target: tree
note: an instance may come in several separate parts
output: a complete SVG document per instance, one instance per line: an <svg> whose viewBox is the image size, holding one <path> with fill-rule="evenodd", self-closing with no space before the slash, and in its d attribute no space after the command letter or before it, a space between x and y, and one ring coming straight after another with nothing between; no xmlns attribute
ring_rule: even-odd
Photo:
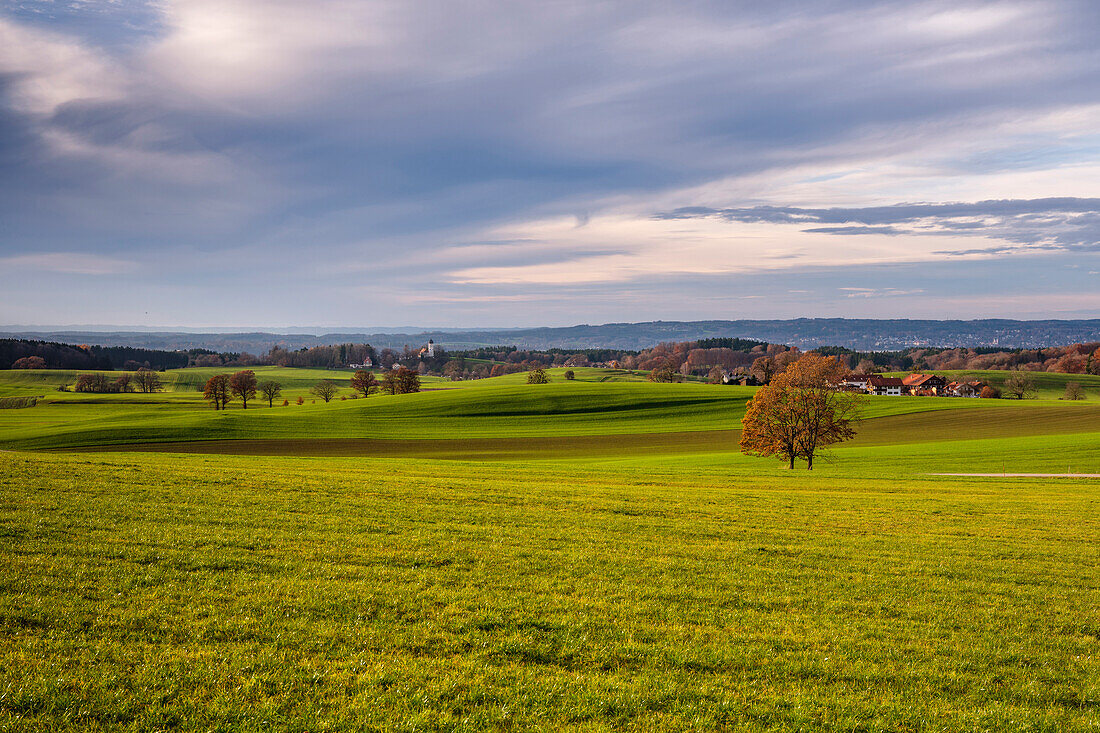
<svg viewBox="0 0 1100 733"><path fill-rule="evenodd" d="M154 393L159 391L161 387L161 382L158 373L148 368L142 367L137 370L134 375L134 380L137 385L139 391L143 393Z"/></svg>
<svg viewBox="0 0 1100 733"><path fill-rule="evenodd" d="M257 379L253 370L243 370L235 373L230 377L229 386L232 394L242 400L242 409L247 409L247 402L257 394Z"/></svg>
<svg viewBox="0 0 1100 733"><path fill-rule="evenodd" d="M73 391L88 393L105 393L111 390L107 377L101 373L79 374Z"/></svg>
<svg viewBox="0 0 1100 733"><path fill-rule="evenodd" d="M277 382L268 380L258 385L259 392L264 398L268 399L269 407L273 407L273 400L281 394L281 384ZM289 404L284 399L284 405Z"/></svg>
<svg viewBox="0 0 1100 733"><path fill-rule="evenodd" d="M1003 387L1004 392L1018 399L1027 399L1034 398L1037 393L1037 388L1034 377L1029 373L1016 369L1012 369L1009 377L1005 379Z"/></svg>
<svg viewBox="0 0 1100 733"><path fill-rule="evenodd" d="M774 360L768 356L763 356L754 360L750 368L750 374L755 377L763 384L768 384L771 380L776 370L776 365Z"/></svg>
<svg viewBox="0 0 1100 733"><path fill-rule="evenodd" d="M856 368L856 372L859 374L867 375L875 372L876 367L873 361L867 358L860 360Z"/></svg>
<svg viewBox="0 0 1100 733"><path fill-rule="evenodd" d="M854 427L861 405L861 397L853 393L837 391L833 386L846 370L836 357L826 357L816 354L809 354L790 364L784 373L775 375L770 384L761 388L749 402L744 419L740 448L743 453L760 456L777 456L787 461L792 470L796 459L806 459L808 470L812 470L814 457L825 447L855 437Z"/></svg>
<svg viewBox="0 0 1100 733"><path fill-rule="evenodd" d="M419 392L421 384L418 372L402 367L397 370L395 376L399 394L406 394Z"/></svg>
<svg viewBox="0 0 1100 733"><path fill-rule="evenodd" d="M404 394L412 392L418 392L420 388L420 382L419 375L415 372L404 367L400 367L397 369L387 371L384 375L381 383L382 389L391 395Z"/></svg>
<svg viewBox="0 0 1100 733"><path fill-rule="evenodd" d="M204 390L203 396L205 400L212 402L216 410L225 409L229 401L231 400L230 379L229 375L223 374L211 376L206 383Z"/></svg>
<svg viewBox="0 0 1100 733"><path fill-rule="evenodd" d="M720 384L724 376L724 370L719 366L714 366L708 373L707 380L709 384Z"/></svg>
<svg viewBox="0 0 1100 733"><path fill-rule="evenodd" d="M570 381L575 380L575 375L574 370L569 369L564 372L564 379Z"/></svg>
<svg viewBox="0 0 1100 733"><path fill-rule="evenodd" d="M491 369L489 376L492 377L496 377L501 376L505 374L505 368L503 364L494 364Z"/></svg>
<svg viewBox="0 0 1100 733"><path fill-rule="evenodd" d="M443 376L447 377L453 381L457 381L461 377L465 367L464 360L460 359L452 359L445 364L443 368Z"/></svg>
<svg viewBox="0 0 1100 733"><path fill-rule="evenodd" d="M980 398L987 399L997 399L1001 397L1001 391L990 385L983 386L980 394Z"/></svg>
<svg viewBox="0 0 1100 733"><path fill-rule="evenodd" d="M1074 401L1085 399L1084 391L1080 384L1076 382L1068 382L1065 387L1064 395L1062 399Z"/></svg>
<svg viewBox="0 0 1100 733"><path fill-rule="evenodd" d="M310 392L320 398L326 403L330 402L336 395L338 391L336 383L329 379L325 379L320 381L310 389Z"/></svg>
<svg viewBox="0 0 1100 733"><path fill-rule="evenodd" d="M133 392L133 388L130 375L123 373L111 384L112 391L123 393L128 393Z"/></svg>
<svg viewBox="0 0 1100 733"><path fill-rule="evenodd" d="M545 369L537 368L528 372L526 380L526 384L546 384L550 382L550 378Z"/></svg>
<svg viewBox="0 0 1100 733"><path fill-rule="evenodd" d="M353 390L365 397L379 389L379 383L373 372L365 370L358 370L353 375L350 381L350 385Z"/></svg>
<svg viewBox="0 0 1100 733"><path fill-rule="evenodd" d="M18 359L12 363L11 369L46 369L46 362L41 356L29 356Z"/></svg>
<svg viewBox="0 0 1100 733"><path fill-rule="evenodd" d="M651 370L647 378L650 382L665 383L672 383L675 379L675 372L669 365Z"/></svg>

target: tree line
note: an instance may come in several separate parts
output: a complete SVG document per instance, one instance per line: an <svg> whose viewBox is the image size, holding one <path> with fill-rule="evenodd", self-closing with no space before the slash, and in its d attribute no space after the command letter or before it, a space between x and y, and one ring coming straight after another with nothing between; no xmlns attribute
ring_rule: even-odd
<svg viewBox="0 0 1100 733"><path fill-rule="evenodd" d="M142 367L132 373L123 373L113 379L101 372L79 374L73 388L74 392L89 393L154 393L160 391L162 383L158 372ZM67 392L67 387L63 385L59 390Z"/></svg>
<svg viewBox="0 0 1100 733"><path fill-rule="evenodd" d="M767 370L767 359L780 364L805 353L794 347L734 337L663 343L641 351L610 349L564 349L526 350L511 346L485 347L449 352L437 344L431 357L419 346L376 349L367 343L346 343L289 350L277 345L259 357L245 352L218 352L195 348L181 353L123 347L107 347L9 339L0 340L0 368L31 368L109 370L163 369L188 366L244 368L265 365L291 367L341 368L368 363L385 371L399 365L423 375L436 375L459 379L474 379L555 367L573 368L595 365L703 377L716 381L726 373L759 379ZM820 347L811 352L836 357L855 371L1017 370L1059 372L1074 374L1100 374L1100 341L1039 349L943 348L915 347L899 351L861 352L841 347Z"/></svg>
<svg viewBox="0 0 1100 733"><path fill-rule="evenodd" d="M219 374L211 376L203 386L203 398L217 410L227 409L229 404L235 400L240 401L242 409L247 409L249 402L258 396L267 401L268 407L273 407L276 399L282 395L283 384L275 380L259 381L253 370L241 370L231 374ZM371 370L357 370L349 381L353 398L364 398L379 392L395 395L419 392L421 385L419 374L409 369L401 367L387 371L379 380ZM333 379L322 379L309 388L309 393L327 403L340 396L340 385ZM297 404L303 404L305 399L299 395ZM289 401L284 398L283 405L288 405Z"/></svg>
<svg viewBox="0 0 1100 733"><path fill-rule="evenodd" d="M155 370L186 367L190 361L185 353L119 346L77 345L22 339L0 339L0 369L38 369L97 370L108 371L119 370L134 371L142 367Z"/></svg>

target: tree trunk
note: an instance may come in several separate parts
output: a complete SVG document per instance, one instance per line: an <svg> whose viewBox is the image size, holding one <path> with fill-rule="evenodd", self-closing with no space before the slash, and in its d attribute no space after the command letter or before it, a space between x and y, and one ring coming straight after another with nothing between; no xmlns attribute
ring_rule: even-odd
<svg viewBox="0 0 1100 733"><path fill-rule="evenodd" d="M789 470L793 470L795 466L795 458L793 454L792 454L790 458L789 465Z"/></svg>
<svg viewBox="0 0 1100 733"><path fill-rule="evenodd" d="M808 456L807 461L807 470L812 470L813 455L812 454Z"/></svg>

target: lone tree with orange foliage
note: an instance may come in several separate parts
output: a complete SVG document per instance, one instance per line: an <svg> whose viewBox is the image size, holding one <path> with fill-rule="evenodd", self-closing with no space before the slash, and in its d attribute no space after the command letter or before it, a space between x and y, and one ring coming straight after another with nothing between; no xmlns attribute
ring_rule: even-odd
<svg viewBox="0 0 1100 733"><path fill-rule="evenodd" d="M203 396L205 400L212 402L216 410L225 409L231 397L230 386L230 379L229 375L222 374L210 377L205 385Z"/></svg>
<svg viewBox="0 0 1100 733"><path fill-rule="evenodd" d="M816 354L807 354L787 367L786 371L775 375L767 386L760 388L748 404L743 426L740 448L744 454L766 457L775 455L787 462L792 470L796 459L806 459L808 470L812 470L814 457L825 447L855 437L854 424L858 419L862 398L854 393L837 391L835 385L848 369L835 357L826 357Z"/></svg>

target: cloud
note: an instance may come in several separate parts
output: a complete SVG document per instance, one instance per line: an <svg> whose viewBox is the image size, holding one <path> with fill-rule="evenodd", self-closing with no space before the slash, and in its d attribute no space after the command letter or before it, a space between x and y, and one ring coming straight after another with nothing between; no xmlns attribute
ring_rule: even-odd
<svg viewBox="0 0 1100 733"><path fill-rule="evenodd" d="M910 289L906 290L893 288L888 288L882 289L870 288L843 287L838 289L845 293L845 297L850 298L873 298L896 297L914 295L923 293L924 289Z"/></svg>
<svg viewBox="0 0 1100 733"><path fill-rule="evenodd" d="M769 206L717 209L705 207L685 207L653 216L659 220L677 220L712 218L734 223L804 224L815 223L838 225L804 228L801 232L842 236L880 235L921 237L928 236L968 236L1003 241L997 245L951 250L936 249L933 254L949 256L987 255L1036 250L1100 251L1100 198L1047 198L1030 200L993 200L970 203L929 203L863 207L818 209Z"/></svg>
<svg viewBox="0 0 1100 733"><path fill-rule="evenodd" d="M102 276L127 274L138 270L138 264L132 261L103 256L69 252L54 252L11 256L0 258L0 266L15 271L21 270L68 274Z"/></svg>
<svg viewBox="0 0 1100 733"><path fill-rule="evenodd" d="M393 296L373 303L378 319L405 322L438 314L417 295L436 287L472 310L448 309L447 317L498 318L493 302L515 302L508 316L594 319L587 304L611 313L616 296L659 318L709 282L718 290L742 276L955 260L971 274L1003 255L1086 256L1097 251L1100 162L1099 7L1087 1L869 3L843 0L792 9L707 1L674 8L614 2L476 2L167 0L145 3L7 4L0 19L0 259L56 253L158 262L126 286L172 292L177 313L195 313L235 299L222 289L195 295L200 283L221 283L199 264L213 262L255 274L236 290L252 318L302 322L296 309L325 301L330 292L384 292ZM500 301L495 288L546 288L546 301Z"/></svg>

